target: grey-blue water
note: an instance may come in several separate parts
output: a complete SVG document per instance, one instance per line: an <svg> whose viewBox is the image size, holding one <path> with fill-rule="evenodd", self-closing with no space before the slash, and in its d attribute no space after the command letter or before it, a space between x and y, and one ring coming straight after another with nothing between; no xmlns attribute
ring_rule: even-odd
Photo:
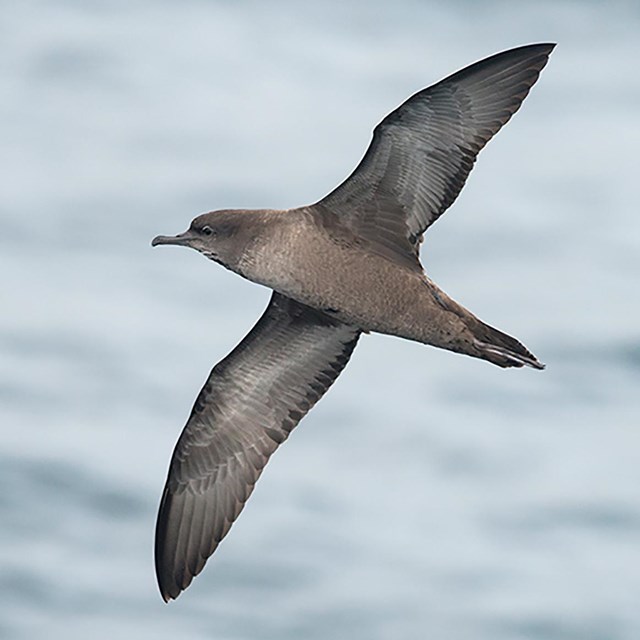
<svg viewBox="0 0 640 640"><path fill-rule="evenodd" d="M640 11L636 2L218 2L32 1L0 3L0 345L0 635L3 639L168 638L264 639L635 640L640 637L640 218L637 205L640 132ZM198 212L225 207L288 207L315 201L340 181L360 159L375 123L411 93L481 57L519 44L551 40L560 43L523 108L483 153L457 204L428 232L421 254L430 274L447 292L487 321L520 338L549 366L545 372L499 369L483 362L388 337L366 336L340 380L274 457L238 522L199 578L177 602L165 606L156 588L151 557L155 514L173 445L208 370L241 339L266 304L270 293L183 249L150 249L154 234L181 232Z"/></svg>

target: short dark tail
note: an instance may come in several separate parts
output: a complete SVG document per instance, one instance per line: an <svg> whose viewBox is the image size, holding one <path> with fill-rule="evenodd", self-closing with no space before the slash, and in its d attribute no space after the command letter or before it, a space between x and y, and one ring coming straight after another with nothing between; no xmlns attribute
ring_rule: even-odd
<svg viewBox="0 0 640 640"><path fill-rule="evenodd" d="M527 348L514 338L492 327L473 317L473 321L467 321L467 325L474 337L473 343L478 352L477 356L503 368L528 366L540 370L544 369L545 365L538 360Z"/></svg>
<svg viewBox="0 0 640 640"><path fill-rule="evenodd" d="M528 366L540 370L544 369L545 365L538 360L527 348L514 338L494 328L483 322L461 305L453 300L430 281L426 280L429 289L435 300L443 309L456 315L468 332L462 331L465 339L456 344L456 341L448 344L438 344L438 346L486 360L503 368Z"/></svg>

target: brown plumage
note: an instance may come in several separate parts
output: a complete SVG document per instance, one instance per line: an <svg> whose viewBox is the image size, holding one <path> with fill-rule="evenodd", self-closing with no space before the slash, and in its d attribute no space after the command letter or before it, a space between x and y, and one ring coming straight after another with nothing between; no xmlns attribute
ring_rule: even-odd
<svg viewBox="0 0 640 640"><path fill-rule="evenodd" d="M164 600L176 598L198 574L241 511L270 455L331 385L347 363L361 333L374 331L398 336L480 358L503 367L544 367L519 341L487 325L449 297L425 275L418 256L423 232L451 205L462 188L480 150L515 113L537 79L555 45L539 44L512 49L481 61L412 96L375 127L373 140L361 162L345 181L317 204L284 211L217 211L198 216L185 233L172 237L158 236L151 244L174 244L192 247L242 276L275 290L266 311L245 339L212 370L175 448L158 516L155 553L158 582Z"/></svg>

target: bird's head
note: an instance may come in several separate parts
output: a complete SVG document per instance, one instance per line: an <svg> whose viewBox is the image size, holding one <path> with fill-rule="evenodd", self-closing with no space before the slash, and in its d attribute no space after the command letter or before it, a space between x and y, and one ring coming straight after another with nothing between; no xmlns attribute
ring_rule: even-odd
<svg viewBox="0 0 640 640"><path fill-rule="evenodd" d="M157 236L151 241L152 246L163 245L172 245L185 246L195 249L209 258L234 270L242 259L246 246L251 237L252 221L244 211L222 210L202 214L193 220L188 230L175 236Z"/></svg>

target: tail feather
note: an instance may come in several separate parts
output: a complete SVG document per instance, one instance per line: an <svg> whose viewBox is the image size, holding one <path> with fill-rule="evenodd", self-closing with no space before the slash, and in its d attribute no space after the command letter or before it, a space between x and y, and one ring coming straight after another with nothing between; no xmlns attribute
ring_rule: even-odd
<svg viewBox="0 0 640 640"><path fill-rule="evenodd" d="M455 351L483 359L504 368L528 366L540 370L544 369L545 365L538 360L527 348L516 339L486 324L461 305L457 303L430 281L426 280L429 289L436 302L445 310L457 316L460 322L458 335L463 335L465 339L436 345Z"/></svg>
<svg viewBox="0 0 640 640"><path fill-rule="evenodd" d="M528 366L540 370L544 369L545 365L538 360L524 345L514 338L474 318L475 322L469 328L475 337L473 343L478 352L478 356L504 368Z"/></svg>
<svg viewBox="0 0 640 640"><path fill-rule="evenodd" d="M529 352L520 344L524 353L516 353L511 350L481 342L476 340L474 344L480 352L480 357L504 368L528 366L540 370L544 369L545 365L538 360L534 355Z"/></svg>

